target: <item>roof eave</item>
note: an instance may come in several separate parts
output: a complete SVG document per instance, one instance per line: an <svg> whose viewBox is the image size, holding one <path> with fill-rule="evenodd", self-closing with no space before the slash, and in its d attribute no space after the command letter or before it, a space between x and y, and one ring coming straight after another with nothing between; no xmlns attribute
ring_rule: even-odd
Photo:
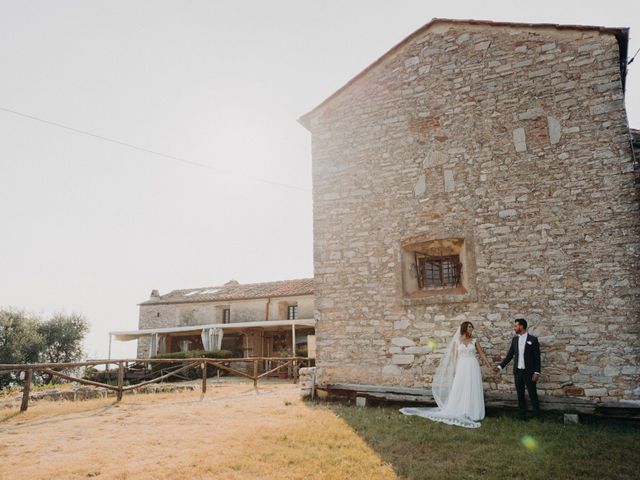
<svg viewBox="0 0 640 480"><path fill-rule="evenodd" d="M170 327L143 329L128 331L110 331L108 335L123 337L132 337L130 340L144 336L158 334L182 333L195 332L205 329L215 328L220 329L230 329L263 328L267 329L292 326L315 327L318 322L314 319L297 319L293 320L264 320L249 322L238 322L226 324L220 323L198 325L174 327Z"/></svg>
<svg viewBox="0 0 640 480"><path fill-rule="evenodd" d="M247 300L256 300L274 298L305 296L313 295L313 291L305 293L282 294L274 295L267 295L247 297L238 297L215 299L201 299L197 300L191 299L179 299L165 300L161 299L157 300L148 300L138 304L138 306L161 305L192 303L213 303L234 301Z"/></svg>

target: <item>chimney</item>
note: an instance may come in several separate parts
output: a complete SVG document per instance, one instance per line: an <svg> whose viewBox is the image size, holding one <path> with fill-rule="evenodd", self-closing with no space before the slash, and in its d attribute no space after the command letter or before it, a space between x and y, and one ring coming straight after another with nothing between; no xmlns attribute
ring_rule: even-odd
<svg viewBox="0 0 640 480"><path fill-rule="evenodd" d="M157 289L153 289L150 296L150 299L155 299L160 297L159 292Z"/></svg>

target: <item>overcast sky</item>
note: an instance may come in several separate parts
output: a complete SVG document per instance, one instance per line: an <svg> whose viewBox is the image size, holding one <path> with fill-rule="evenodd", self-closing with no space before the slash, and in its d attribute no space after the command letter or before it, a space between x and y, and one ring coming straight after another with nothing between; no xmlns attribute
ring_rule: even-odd
<svg viewBox="0 0 640 480"><path fill-rule="evenodd" d="M466 1L448 2L363 0L145 1L10 1L0 0L0 307L21 309L45 317L59 311L83 313L93 326L85 344L90 358L106 358L109 331L137 329L138 303L147 299L150 291L219 285L231 279L247 283L313 276L310 134L295 121L384 53L433 17L631 27L630 56L640 47L640 1ZM640 61L631 65L627 83L627 107L631 125L640 128ZM114 357L135 354L135 342L114 345Z"/></svg>

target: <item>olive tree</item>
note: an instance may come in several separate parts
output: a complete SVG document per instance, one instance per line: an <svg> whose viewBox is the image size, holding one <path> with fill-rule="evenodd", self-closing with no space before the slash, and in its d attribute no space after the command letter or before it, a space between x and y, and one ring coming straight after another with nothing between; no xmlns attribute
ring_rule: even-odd
<svg viewBox="0 0 640 480"><path fill-rule="evenodd" d="M38 331L44 341L39 356L39 361L43 363L61 363L79 361L84 356L83 345L83 341L86 334L89 330L89 326L87 320L81 315L73 313L68 315L64 314L55 314L50 320L39 323ZM54 380L50 375L46 374L42 376L46 384Z"/></svg>
<svg viewBox="0 0 640 480"><path fill-rule="evenodd" d="M15 363L30 363L37 362L43 347L43 339L38 330L40 324L37 318L29 316L24 312L15 310L0 310L0 363L12 364ZM12 372L0 375L0 388L12 383L16 380L17 372Z"/></svg>
<svg viewBox="0 0 640 480"><path fill-rule="evenodd" d="M83 340L89 329L89 324L83 316L78 314L56 314L48 320L44 321L20 311L9 310L0 310L0 363L14 364L39 362L44 363L60 363L78 361L83 357ZM0 388L16 381L16 372L0 375ZM45 382L49 382L53 379L47 374L42 377Z"/></svg>

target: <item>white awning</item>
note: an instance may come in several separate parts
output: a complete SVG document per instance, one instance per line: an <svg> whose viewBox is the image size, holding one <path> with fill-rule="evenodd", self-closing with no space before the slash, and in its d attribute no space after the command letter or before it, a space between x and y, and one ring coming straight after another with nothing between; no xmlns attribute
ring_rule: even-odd
<svg viewBox="0 0 640 480"><path fill-rule="evenodd" d="M282 327L278 329L284 329L283 327L301 326L302 327L316 327L316 320L312 319L297 319L295 320L266 320L251 322L240 322L224 324L220 323L188 326L137 330L129 331L115 331L109 332L113 339L120 341L129 341L138 339L138 338L155 334L187 333L200 334L205 329L213 328L226 330L256 328L270 329L276 327Z"/></svg>

